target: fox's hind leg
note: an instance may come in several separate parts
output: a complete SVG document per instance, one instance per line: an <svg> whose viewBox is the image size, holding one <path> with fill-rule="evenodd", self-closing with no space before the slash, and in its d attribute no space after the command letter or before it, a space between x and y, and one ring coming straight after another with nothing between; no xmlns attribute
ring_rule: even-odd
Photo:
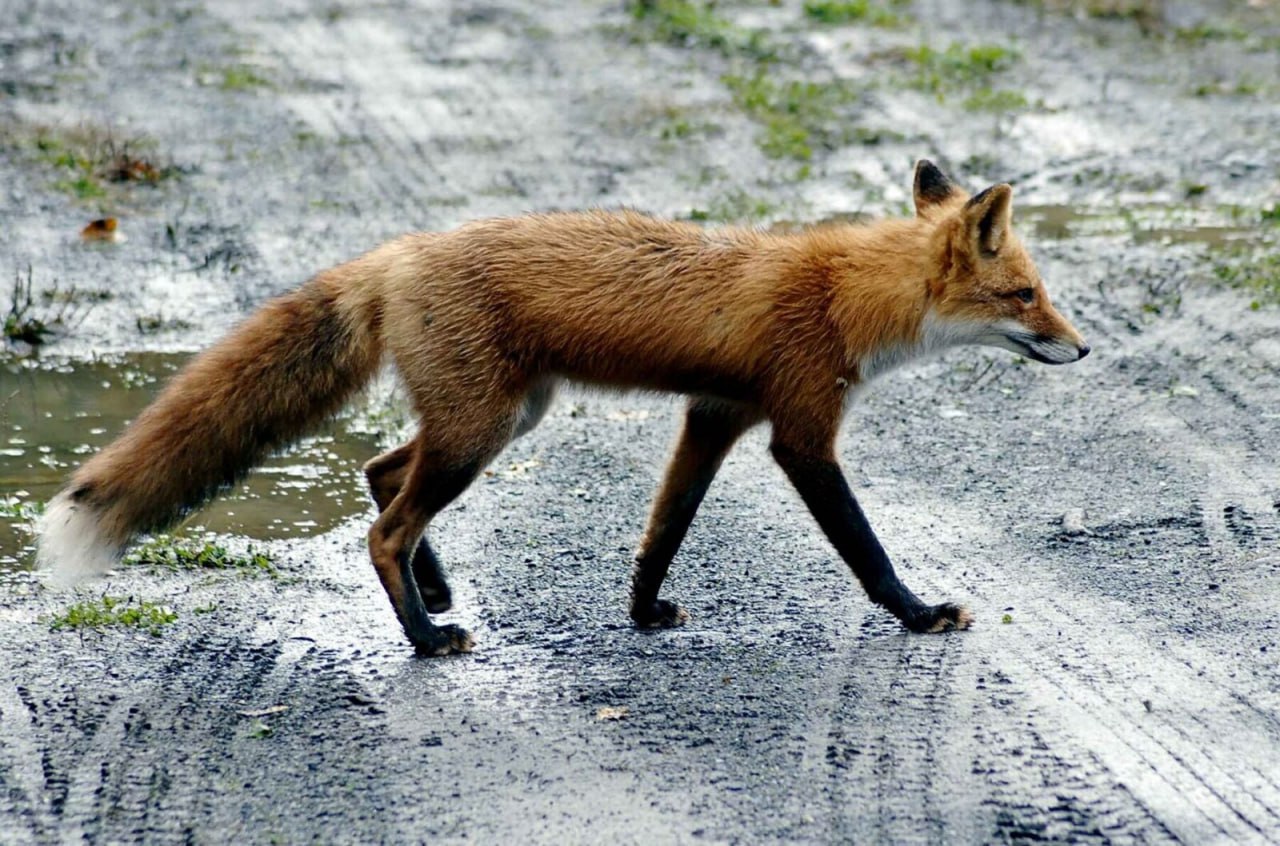
<svg viewBox="0 0 1280 846"><path fill-rule="evenodd" d="M687 611L670 601L657 598L660 587L700 504L726 454L740 435L761 418L760 412L753 408L698 398L690 401L677 447L669 463L663 483L654 501L646 530L637 554L633 576L630 615L637 625L648 627L669 627L683 624L688 618Z"/></svg>
<svg viewBox="0 0 1280 846"><path fill-rule="evenodd" d="M366 463L363 468L373 498L380 512L386 509L401 489L408 475L409 464L413 454L413 443L408 443L380 455ZM428 611L433 614L447 612L452 606L451 591L438 557L424 534L418 541L412 557L412 570L419 592ZM541 420L554 397L557 385L554 379L544 379L529 390L521 406L514 436L518 437L532 430Z"/></svg>
<svg viewBox="0 0 1280 846"><path fill-rule="evenodd" d="M407 477L414 444L410 442L376 457L365 464L363 469L369 484L371 493L380 513L385 511L400 491ZM412 557L411 568L419 592L428 612L435 614L448 611L452 606L451 592L438 558L424 535L419 538Z"/></svg>
<svg viewBox="0 0 1280 846"><path fill-rule="evenodd" d="M470 384L458 381L445 384L411 385L421 417L421 429L409 446L403 484L368 532L370 554L381 581L410 640L420 653L437 655L471 651L471 634L454 625L437 627L431 620L416 581L411 556L432 518L466 489L487 463L504 447L514 433L521 397L519 392L497 382Z"/></svg>

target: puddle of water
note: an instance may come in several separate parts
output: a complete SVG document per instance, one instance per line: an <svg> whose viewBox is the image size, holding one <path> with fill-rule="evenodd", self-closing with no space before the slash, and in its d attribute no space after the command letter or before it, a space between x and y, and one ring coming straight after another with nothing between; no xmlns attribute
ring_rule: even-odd
<svg viewBox="0 0 1280 846"><path fill-rule="evenodd" d="M186 354L134 354L117 359L57 366L18 360L0 361L0 570L30 567L34 541L26 523L6 502L43 503L59 490L74 467L118 435L187 359ZM370 501L358 467L379 451L375 436L348 432L339 420L320 432L265 462L247 479L195 514L184 527L265 539L307 536L328 531L346 518L369 509Z"/></svg>
<svg viewBox="0 0 1280 846"><path fill-rule="evenodd" d="M1154 243L1201 244L1212 248L1257 241L1262 235L1256 222L1243 222L1232 216L1229 209L1156 206L1127 207L1123 212L1105 208L1062 205L1017 205L1015 209L1016 225L1038 239L1059 240L1083 237L1130 237L1135 244ZM778 221L770 226L770 231L785 234L800 231L808 226L847 223L864 223L875 218L859 212L842 212L829 215L820 220L808 223L786 220Z"/></svg>
<svg viewBox="0 0 1280 846"><path fill-rule="evenodd" d="M1115 210L1062 205L1016 206L1015 214L1018 221L1038 238L1056 240L1080 237L1130 236L1134 243L1183 243L1219 247L1259 238L1258 225L1243 223L1232 219L1228 213L1214 209L1175 208L1152 206L1128 208L1122 213Z"/></svg>

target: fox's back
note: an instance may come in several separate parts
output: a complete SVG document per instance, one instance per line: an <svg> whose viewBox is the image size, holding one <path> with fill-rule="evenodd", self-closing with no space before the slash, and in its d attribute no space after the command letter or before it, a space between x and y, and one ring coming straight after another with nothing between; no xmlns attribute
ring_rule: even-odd
<svg viewBox="0 0 1280 846"><path fill-rule="evenodd" d="M455 295L477 302L501 333L500 344L530 367L588 381L626 381L659 388L731 387L751 379L763 354L776 287L777 239L749 229L705 230L693 224L658 220L635 212L594 212L537 215L481 221L437 237L432 252L449 257L426 268L425 286L451 286Z"/></svg>

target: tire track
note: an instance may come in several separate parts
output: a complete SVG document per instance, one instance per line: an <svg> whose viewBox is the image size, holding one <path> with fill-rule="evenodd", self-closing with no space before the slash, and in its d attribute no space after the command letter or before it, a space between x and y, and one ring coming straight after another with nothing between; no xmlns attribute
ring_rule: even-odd
<svg viewBox="0 0 1280 846"><path fill-rule="evenodd" d="M218 840L244 837L254 841L287 832L290 840L331 837L333 831L317 808L339 794L348 813L345 830L352 838L369 842L398 839L406 824L399 813L415 780L399 774L384 750L389 740L379 707L348 669L350 661L304 641L255 643L196 631L190 637L167 633L164 641L115 639L126 646L105 662L71 663L64 674L0 688L0 713L5 731L0 739L0 772L7 829L0 836L3 843L124 842L178 843L209 839L216 827ZM134 649L165 652L165 659L130 657ZM290 795L292 803L280 805L279 796Z"/></svg>
<svg viewBox="0 0 1280 846"><path fill-rule="evenodd" d="M880 617L864 625L858 640L841 652L837 665L850 669L835 676L813 709L824 716L805 731L811 738L801 770L827 782L824 840L869 839L897 843L974 842L1110 842L1118 836L1144 843L1172 842L1175 838L1147 806L1114 780L1114 774L1072 736L1052 728L1053 718L1043 719L1021 680L998 668L960 637L927 643L893 631L897 625Z"/></svg>
<svg viewBox="0 0 1280 846"><path fill-rule="evenodd" d="M562 133L547 130L559 126L566 104L557 102L546 60L536 43L510 37L502 22L523 20L526 12L520 7L490 9L482 16L443 15L437 12L397 17L391 24L380 10L359 10L335 26L288 20L289 38L282 38L276 21L236 21L266 42L288 47L281 58L300 78L335 77L341 79L347 96L295 96L288 100L297 115L329 138L358 137L360 142L347 148L376 187L377 213L394 212L401 229L446 222L439 209L442 198L462 197L470 205L490 205L481 212L511 211L510 202L485 201L486 195L501 200L487 179L491 168L468 166L466 161L505 152L507 173L540 171L550 158L565 159L571 152ZM530 67L515 90L506 72L485 73L475 69L499 61L485 52L501 54L505 64L529 63ZM379 55L379 76L370 78L364 56ZM529 198L528 190L513 182L517 197ZM548 204L545 198L530 198L537 207Z"/></svg>
<svg viewBox="0 0 1280 846"><path fill-rule="evenodd" d="M981 777L992 795L985 803L995 810L990 829L968 838L969 842L1086 842L1109 843L1118 838L1140 843L1173 843L1173 834L1122 785L1116 784L1109 770L1094 755L1054 730L1052 718L1045 719L1018 682L983 658L977 687L987 695L987 700L976 704L971 720L976 754L972 762L971 775ZM990 710L1006 713L1014 720L1013 729L991 724Z"/></svg>
<svg viewBox="0 0 1280 846"><path fill-rule="evenodd" d="M1192 842L1227 836L1243 843L1280 834L1280 788L1276 785L1271 751L1279 739L1275 719L1264 717L1268 709L1253 702L1247 710L1227 706L1248 696L1223 694L1233 687L1212 653L1188 643L1154 650L1170 633L1144 628L1131 606L1105 597L1080 595L1056 578L1037 585L998 576L987 577L982 585L948 578L940 572L924 576L941 592L968 591L988 607L1006 603L1022 609L1037 609L1034 620L1019 620L1019 629L992 628L990 637L999 632L1007 673L1028 695L1030 704L1064 729L1074 744L1081 744L1132 791L1177 838ZM978 514L956 518L955 506L918 491L925 512L959 538L972 533ZM1028 556L1002 538L966 538L993 560L1022 561ZM1128 626L1109 626L1104 637L1091 634L1093 618L1130 621Z"/></svg>
<svg viewBox="0 0 1280 846"><path fill-rule="evenodd" d="M49 802L47 755L42 754L36 739L36 728L28 690L23 685L0 684L0 724L3 728L0 738L0 784L6 809L5 818L9 827L7 833L17 845L46 840L54 825L54 814Z"/></svg>
<svg viewBox="0 0 1280 846"><path fill-rule="evenodd" d="M840 647L813 698L813 718L802 733L809 739L799 768L810 780L826 783L821 795L824 808L811 807L810 816L822 820L824 840L835 841L870 835L878 842L942 842L947 831L938 810L938 797L931 783L939 766L937 738L949 721L945 712L951 705L941 693L949 687L944 670L946 656L944 647L923 652L903 638L890 633L884 620L873 614L863 620L855 639Z"/></svg>

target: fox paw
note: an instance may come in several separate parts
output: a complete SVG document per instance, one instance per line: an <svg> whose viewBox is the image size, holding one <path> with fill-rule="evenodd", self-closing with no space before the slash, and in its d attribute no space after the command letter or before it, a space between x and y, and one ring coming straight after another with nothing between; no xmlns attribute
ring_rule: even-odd
<svg viewBox="0 0 1280 846"><path fill-rule="evenodd" d="M945 603L923 608L919 614L905 624L912 630L921 633L937 633L949 630L966 630L972 625L974 618L971 612L965 607L951 603Z"/></svg>
<svg viewBox="0 0 1280 846"><path fill-rule="evenodd" d="M643 628L669 628L681 626L691 618L685 609L674 603L663 599L657 599L648 605L640 608L633 606L631 610L631 616L636 625Z"/></svg>
<svg viewBox="0 0 1280 846"><path fill-rule="evenodd" d="M469 632L456 625L450 624L435 628L430 632L416 637L409 635L419 655L436 657L454 654L471 652L474 646L474 640Z"/></svg>

